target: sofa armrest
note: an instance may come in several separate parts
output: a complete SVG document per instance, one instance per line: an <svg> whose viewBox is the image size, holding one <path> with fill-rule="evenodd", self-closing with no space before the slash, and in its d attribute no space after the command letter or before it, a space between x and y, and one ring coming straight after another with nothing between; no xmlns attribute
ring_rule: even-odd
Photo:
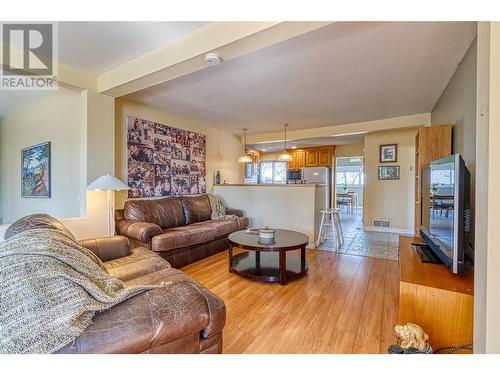
<svg viewBox="0 0 500 375"><path fill-rule="evenodd" d="M243 217L244 215L243 211L239 209L226 208L225 210L225 214L228 215L235 215L239 217Z"/></svg>
<svg viewBox="0 0 500 375"><path fill-rule="evenodd" d="M152 237L162 233L162 229L157 225L153 223L133 221L127 220L121 220L116 222L116 229L117 233L122 235L144 243L149 243Z"/></svg>
<svg viewBox="0 0 500 375"><path fill-rule="evenodd" d="M210 324L210 310L205 295L196 283L187 280L172 283L164 287L153 289L133 297L107 310L96 314L91 325L75 340L57 352L61 353L141 353L153 348L161 346L187 336L198 335Z"/></svg>
<svg viewBox="0 0 500 375"><path fill-rule="evenodd" d="M93 252L100 260L104 262L124 257L130 255L131 251L129 242L127 238L123 236L111 236L113 237L108 237L93 239L79 241L79 244Z"/></svg>

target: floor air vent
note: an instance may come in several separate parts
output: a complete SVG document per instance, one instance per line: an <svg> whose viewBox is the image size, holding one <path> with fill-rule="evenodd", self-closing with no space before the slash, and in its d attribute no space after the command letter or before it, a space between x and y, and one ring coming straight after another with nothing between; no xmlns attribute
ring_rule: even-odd
<svg viewBox="0 0 500 375"><path fill-rule="evenodd" d="M372 225L373 227L384 228L391 228L391 220L387 219L372 219Z"/></svg>

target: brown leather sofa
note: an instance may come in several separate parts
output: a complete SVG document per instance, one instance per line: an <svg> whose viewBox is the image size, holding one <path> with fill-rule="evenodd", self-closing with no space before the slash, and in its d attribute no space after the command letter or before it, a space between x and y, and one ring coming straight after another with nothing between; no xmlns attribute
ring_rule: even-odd
<svg viewBox="0 0 500 375"><path fill-rule="evenodd" d="M131 248L128 239L122 236L80 241L80 244L95 253L103 262L109 274L121 280L127 285L152 284L171 281L169 285L142 293L95 315L90 326L75 341L60 349L57 353L218 353L222 352L222 331L225 325L226 309L223 301L184 273L171 267L169 263L148 249L139 247ZM31 228L45 228L58 229L70 233L64 225L50 216L41 214L28 216L11 225L5 234L5 238Z"/></svg>
<svg viewBox="0 0 500 375"><path fill-rule="evenodd" d="M233 232L248 227L248 218L244 217L243 212L237 209L226 209L226 215L235 215L239 217L239 221L229 220L225 221L211 220L211 208L208 195L204 194L196 196L168 197L157 199L138 199L126 201L123 209L116 211L116 233L128 237L133 246L140 246L149 248L165 259L175 268L179 268L228 248L228 235Z"/></svg>

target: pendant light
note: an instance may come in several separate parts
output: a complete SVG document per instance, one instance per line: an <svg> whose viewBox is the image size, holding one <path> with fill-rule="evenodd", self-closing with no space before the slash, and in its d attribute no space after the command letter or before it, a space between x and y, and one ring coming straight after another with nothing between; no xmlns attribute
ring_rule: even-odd
<svg viewBox="0 0 500 375"><path fill-rule="evenodd" d="M250 163L252 162L252 158L247 154L247 145L246 140L247 128L243 128L244 134L244 155L240 157L239 156L238 162L245 163Z"/></svg>
<svg viewBox="0 0 500 375"><path fill-rule="evenodd" d="M285 138L284 145L284 152L279 155L278 158L279 161L292 161L293 159L292 155L290 155L287 151L286 145L287 141L286 136L286 132L288 124L284 124L284 136L285 134L284 140Z"/></svg>

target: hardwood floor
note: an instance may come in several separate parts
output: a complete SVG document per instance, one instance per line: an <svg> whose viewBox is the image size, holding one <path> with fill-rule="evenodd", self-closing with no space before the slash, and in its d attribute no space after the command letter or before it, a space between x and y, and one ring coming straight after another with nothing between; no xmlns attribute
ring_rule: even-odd
<svg viewBox="0 0 500 375"><path fill-rule="evenodd" d="M228 272L227 252L220 253L187 266L183 270L223 299L227 307L227 320L224 332L224 353L387 353L387 346L397 342L392 330L398 319L399 297L398 263L394 261L313 250L308 250L309 271L307 277L284 285L253 282Z"/></svg>

